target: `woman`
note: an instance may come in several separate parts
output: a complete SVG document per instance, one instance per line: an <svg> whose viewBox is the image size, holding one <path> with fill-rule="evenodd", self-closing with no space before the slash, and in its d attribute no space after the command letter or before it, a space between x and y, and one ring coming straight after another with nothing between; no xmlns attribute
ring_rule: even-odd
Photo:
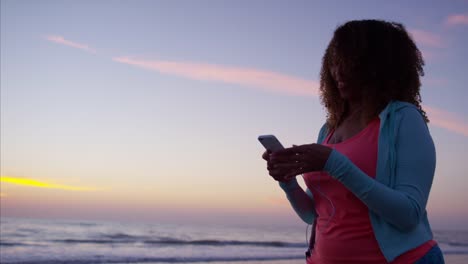
<svg viewBox="0 0 468 264"><path fill-rule="evenodd" d="M267 163L269 174L280 184L292 206L302 220L313 225L310 247L312 251L307 258L307 263L357 263L362 264L393 263L444 263L443 256L433 237L425 210L435 170L435 148L426 124L429 120L421 107L419 76L424 74L423 69L424 62L420 52L401 24L377 20L349 21L337 28L323 58L320 83L321 99L327 111L327 120L319 133L318 144L301 145L272 153L266 151L263 156ZM307 187L305 192L298 184L294 176L302 174Z"/></svg>

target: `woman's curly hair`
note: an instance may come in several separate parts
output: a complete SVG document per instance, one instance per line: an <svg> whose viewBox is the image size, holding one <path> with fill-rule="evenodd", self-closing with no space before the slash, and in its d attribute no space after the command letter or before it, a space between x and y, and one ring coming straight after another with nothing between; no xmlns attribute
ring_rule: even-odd
<svg viewBox="0 0 468 264"><path fill-rule="evenodd" d="M327 48L323 57L320 75L320 82L321 100L327 111L327 123L329 127L336 127L345 116L348 109L346 102L341 97L331 70L332 66L338 68L346 83L359 90L362 101L363 111L368 114L367 118L370 120L378 115L392 99L413 103L421 112L425 121L430 122L421 107L420 84L420 76L424 75L423 67L424 61L420 51L402 24L378 20L360 20L358 21L350 21L340 26L335 30L334 35Z"/></svg>

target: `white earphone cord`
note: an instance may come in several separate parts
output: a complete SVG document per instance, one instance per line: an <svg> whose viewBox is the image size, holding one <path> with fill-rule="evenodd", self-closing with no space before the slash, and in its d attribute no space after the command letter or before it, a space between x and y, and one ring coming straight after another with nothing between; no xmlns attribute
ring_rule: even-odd
<svg viewBox="0 0 468 264"><path fill-rule="evenodd" d="M317 189L316 187L312 186L311 187L321 195L330 203L332 210L332 212L329 217L325 226L325 228L329 226L330 222L335 215L336 211L336 209L333 203L329 197L321 191L318 188L320 188L319 184L317 183ZM306 244L309 245L310 241L309 242L308 231L310 224L307 224L306 231ZM336 137L335 133L336 129L333 131L333 135L334 143L336 143ZM314 227L320 232L323 236L323 232L317 227ZM334 151L334 146L332 143L332 148Z"/></svg>

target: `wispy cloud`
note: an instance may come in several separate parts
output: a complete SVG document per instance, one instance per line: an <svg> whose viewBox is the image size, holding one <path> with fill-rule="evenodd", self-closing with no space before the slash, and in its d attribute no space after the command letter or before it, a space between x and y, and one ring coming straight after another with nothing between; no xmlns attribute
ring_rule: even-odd
<svg viewBox="0 0 468 264"><path fill-rule="evenodd" d="M19 185L35 187L40 188L59 189L63 190L80 191L92 191L96 190L95 188L81 187L63 185L43 182L31 179L21 178L9 177L5 176L1 176L0 178L0 182L2 182Z"/></svg>
<svg viewBox="0 0 468 264"><path fill-rule="evenodd" d="M441 57L442 56L440 52L432 50L429 50L425 48L419 48L425 61L432 61Z"/></svg>
<svg viewBox="0 0 468 264"><path fill-rule="evenodd" d="M130 57L113 57L114 61L165 74L173 75L195 80L214 81L248 86L271 91L283 93L291 95L318 95L318 89L319 85L317 82L274 72L248 68L232 67L200 63L153 60L141 59Z"/></svg>
<svg viewBox="0 0 468 264"><path fill-rule="evenodd" d="M432 86L448 86L449 84L449 79L445 78L436 78L426 77L422 79L422 83L425 87L425 85Z"/></svg>
<svg viewBox="0 0 468 264"><path fill-rule="evenodd" d="M445 46L445 44L442 37L434 33L427 31L416 29L410 29L409 32L411 34L415 41L417 45L421 45L434 48L441 48Z"/></svg>
<svg viewBox="0 0 468 264"><path fill-rule="evenodd" d="M318 88L319 86L318 82L303 79L283 74L255 69L247 68L238 68L202 63L194 63L137 59L129 57L114 57L114 61L161 73L173 75L191 79L209 81L217 81L261 88L265 90L292 95L307 96L319 96ZM459 117L455 114L438 108L427 106L424 107L428 114L432 124L462 135L468 136L468 125Z"/></svg>
<svg viewBox="0 0 468 264"><path fill-rule="evenodd" d="M445 21L445 25L452 26L464 25L468 25L468 14L451 14L453 15L449 15Z"/></svg>
<svg viewBox="0 0 468 264"><path fill-rule="evenodd" d="M50 41L56 43L79 49L92 53L96 53L96 50L85 44L83 44L67 40L63 37L58 35L49 35L45 37L45 38Z"/></svg>
<svg viewBox="0 0 468 264"><path fill-rule="evenodd" d="M468 124L458 115L448 111L434 107L425 105L424 104L423 108L427 113L431 123L434 125L465 136L468 136Z"/></svg>

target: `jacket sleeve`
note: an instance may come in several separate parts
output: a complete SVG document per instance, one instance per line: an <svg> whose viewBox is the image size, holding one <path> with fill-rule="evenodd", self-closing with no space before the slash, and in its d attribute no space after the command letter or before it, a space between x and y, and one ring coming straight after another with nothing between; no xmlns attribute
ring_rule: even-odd
<svg viewBox="0 0 468 264"><path fill-rule="evenodd" d="M316 217L315 205L312 192L308 189L305 191L301 188L296 179L296 177L288 182L280 182L279 184L286 194L288 200L296 213L304 222L309 224L313 224ZM322 142L327 133L327 129L326 125L323 125L319 133L318 139L317 141L318 143Z"/></svg>
<svg viewBox="0 0 468 264"><path fill-rule="evenodd" d="M295 178L287 182L280 182L280 186L284 191L291 205L296 213L304 222L309 224L313 224L316 217L315 208L314 202L312 194L308 189L305 191L301 188L296 179Z"/></svg>
<svg viewBox="0 0 468 264"><path fill-rule="evenodd" d="M408 231L414 228L425 214L425 210L434 175L436 158L434 144L428 130L427 126L419 112L415 108L404 111L396 136L396 160L395 175L393 187L389 187L375 180L364 173L345 156L337 151L333 150L324 168L330 175L341 182L367 205L369 209L402 231Z"/></svg>

